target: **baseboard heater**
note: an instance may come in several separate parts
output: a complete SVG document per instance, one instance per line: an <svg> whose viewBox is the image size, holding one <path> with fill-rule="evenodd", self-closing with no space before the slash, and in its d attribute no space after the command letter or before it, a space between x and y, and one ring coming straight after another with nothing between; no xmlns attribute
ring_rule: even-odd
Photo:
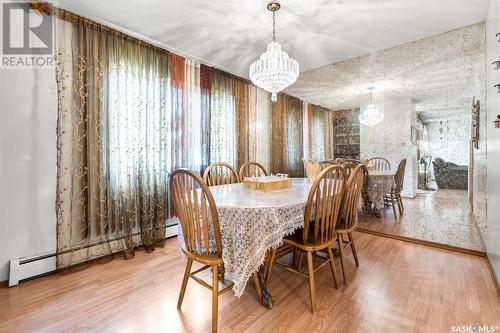
<svg viewBox="0 0 500 333"><path fill-rule="evenodd" d="M24 257L10 260L9 287L17 285L20 283L56 272L56 253L48 253L30 257ZM178 224L174 224L166 227L165 236L168 238L178 235Z"/></svg>

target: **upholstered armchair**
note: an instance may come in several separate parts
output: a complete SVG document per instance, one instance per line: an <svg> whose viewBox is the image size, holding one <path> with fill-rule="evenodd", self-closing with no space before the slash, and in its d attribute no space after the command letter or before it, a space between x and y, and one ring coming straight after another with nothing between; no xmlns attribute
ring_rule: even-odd
<svg viewBox="0 0 500 333"><path fill-rule="evenodd" d="M433 162L434 172L435 179L439 189L453 189L468 190L468 167L449 162L447 162L440 158L436 158Z"/></svg>

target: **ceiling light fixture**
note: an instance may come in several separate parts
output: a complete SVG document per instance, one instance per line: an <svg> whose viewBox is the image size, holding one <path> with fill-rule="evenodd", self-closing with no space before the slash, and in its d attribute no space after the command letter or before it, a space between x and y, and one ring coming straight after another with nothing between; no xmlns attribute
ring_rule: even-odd
<svg viewBox="0 0 500 333"><path fill-rule="evenodd" d="M261 55L259 59L252 63L249 70L250 80L257 86L271 93L271 101L277 102L277 93L281 91L295 82L299 74L299 65L297 61L289 57L287 53L281 50L281 46L276 40L276 30L275 17L276 13L281 7L279 2L272 1L267 4L267 9L273 13L273 40L267 46L267 50Z"/></svg>
<svg viewBox="0 0 500 333"><path fill-rule="evenodd" d="M359 116L359 122L369 127L372 127L377 124L383 120L384 116L383 112L380 111L374 103L373 105L372 96L372 91L375 87L369 87L370 92L370 96L369 103L367 106Z"/></svg>

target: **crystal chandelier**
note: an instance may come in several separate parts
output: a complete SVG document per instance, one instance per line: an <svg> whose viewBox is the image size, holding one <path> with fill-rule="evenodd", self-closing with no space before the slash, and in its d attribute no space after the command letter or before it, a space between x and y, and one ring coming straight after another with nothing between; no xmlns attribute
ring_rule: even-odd
<svg viewBox="0 0 500 333"><path fill-rule="evenodd" d="M294 83L299 75L299 65L297 61L289 57L287 53L281 50L281 45L276 41L275 24L275 13L280 9L281 5L277 2L269 2L266 8L273 13L273 40L267 46L267 50L261 55L259 59L252 63L249 70L250 80L257 86L271 93L271 101L277 102L277 93Z"/></svg>
<svg viewBox="0 0 500 333"><path fill-rule="evenodd" d="M377 124L383 120L384 116L383 112L380 111L372 101L372 93L373 87L369 87L370 92L370 96L369 103L367 106L359 116L359 122L369 127L371 127Z"/></svg>

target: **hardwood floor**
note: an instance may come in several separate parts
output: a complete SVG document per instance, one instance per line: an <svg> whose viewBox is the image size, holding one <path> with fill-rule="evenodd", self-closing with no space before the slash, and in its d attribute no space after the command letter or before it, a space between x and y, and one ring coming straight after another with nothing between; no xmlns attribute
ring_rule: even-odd
<svg viewBox="0 0 500 333"><path fill-rule="evenodd" d="M354 233L361 266L356 270L351 254L345 256L349 285L334 290L330 270L321 270L316 273L317 296L317 309L313 316L309 310L309 298L306 279L277 267L273 272L270 289L276 301L273 309L269 310L257 303L253 286L250 282L244 295L239 299L229 292L219 298L219 332L451 332L451 325L491 325L500 327L500 303L485 258L442 250L362 233ZM151 254L139 251L134 259L127 261L119 258L68 273L49 276L30 281L13 288L0 288L0 332L206 332L210 330L211 318L211 293L193 281L189 281L181 312L176 311L176 307L185 261L177 252L176 238L167 240L167 245Z"/></svg>

